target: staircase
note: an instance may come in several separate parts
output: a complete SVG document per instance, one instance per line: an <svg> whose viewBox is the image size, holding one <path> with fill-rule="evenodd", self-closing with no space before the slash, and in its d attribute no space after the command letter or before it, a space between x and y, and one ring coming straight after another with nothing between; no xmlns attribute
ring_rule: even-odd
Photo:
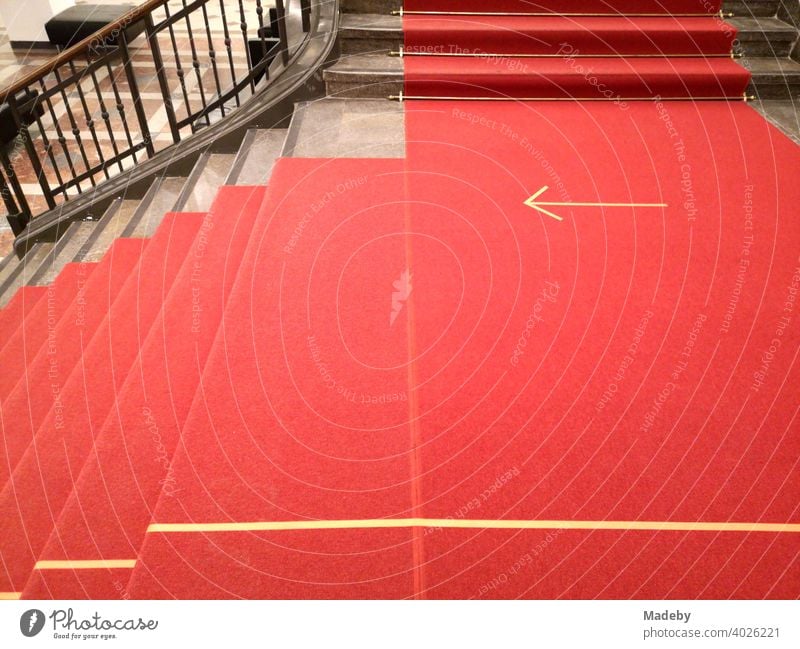
<svg viewBox="0 0 800 649"><path fill-rule="evenodd" d="M98 221L84 221L72 223L56 243L48 242L37 243L22 258L9 254L0 265L0 308L20 308L27 291L19 291L23 287L43 287L49 284L68 263L99 263L117 237L136 238L149 238L154 234L167 212L205 212L210 208L219 187L230 185L256 185L267 181L272 164L282 151L286 130L251 129L243 139L239 151L235 154L208 151L202 154L187 177L171 176L156 178L142 200L118 198Z"/></svg>
<svg viewBox="0 0 800 649"><path fill-rule="evenodd" d="M341 97L385 97L399 94L403 90L404 62L403 58L387 56L391 52L397 52L403 44L403 18L390 13L401 9L399 0L379 0L367 3L360 0L345 0L343 4L346 14L343 18L340 35L342 55L340 61L323 72L329 95ZM779 0L725 0L724 11L735 15L726 20L738 30L735 52L743 57L737 61L753 74L747 93L762 99L783 99L797 97L800 92L800 64L790 57L799 34L795 27L776 17L779 7Z"/></svg>
<svg viewBox="0 0 800 649"><path fill-rule="evenodd" d="M203 466L204 450L217 450L218 433L229 433L227 451L237 452L239 408L251 422L268 416L263 402L227 392L229 373L260 397L258 360L246 354L251 346L234 344L242 331L267 338L265 359L281 353L287 331L306 377L320 373L305 348L303 322L261 321L250 308L271 318L281 312L269 299L284 299L270 283L281 273L280 261L263 254L253 231L282 235L287 256L294 254L293 237L312 236L301 228L315 219L314 197L321 205L338 197L348 202L348 214L363 215L379 205L382 211L371 225L388 239L408 226L397 206L408 200L408 187L398 181L407 170L403 106L382 100L403 90L405 60L388 54L403 45L402 23L393 1L345 0L340 60L324 72L329 98L297 105L289 130L251 128L235 154L208 149L187 176L159 176L141 201L120 196L98 221L73 222L56 242L38 242L20 259L12 255L0 264L0 330L11 334L0 342L3 456L0 460L0 520L8 523L0 537L6 570L0 583L0 598L87 598L196 596L229 596L237 582L252 596L305 596L302 571L276 588L257 555L262 540L256 533L211 543L193 539L143 538L152 516L157 501L171 513L170 495L192 487L199 511L205 507L203 471L217 478L215 497L244 521L261 514L261 505L277 520L272 503L255 502L216 459ZM777 4L769 0L730 2L744 63L753 73L751 90L762 97L795 95L800 84L800 66L789 57L796 40L796 30L776 17ZM159 581L171 574L150 575L148 565L176 566L183 555L212 566L259 566L259 575L211 574L213 587L189 571L176 580L185 591L171 591ZM294 496L278 475L267 478L256 472L260 492L290 501ZM333 541L320 553L328 575L351 569L335 562L350 546ZM323 277L322 301L342 290L358 304L360 284L337 286L338 278ZM386 454L406 476L405 441L387 441ZM320 496L335 512L341 501L357 502L360 494L315 494L310 487L306 503ZM357 592L362 596L411 591L410 585L369 584ZM236 276L265 279L239 291L240 303L230 300ZM182 482L175 482L171 462L178 449L189 449L182 465ZM310 435L325 424L313 418L294 423ZM333 456L341 441L337 433L322 437ZM350 192L368 174L376 174L367 192ZM232 465L252 468L246 445ZM227 426L220 432L203 419L207 411ZM407 538L386 536L386 547L405 547ZM209 399L200 377L217 381ZM408 387L408 373L399 362L399 385ZM312 469L330 459L314 455L307 463ZM486 234L494 237L496 225L486 213ZM300 290L286 298L300 303L307 297ZM326 159L336 159L331 176L325 176ZM408 415L408 404L398 403L399 420ZM371 461L357 471L383 471ZM225 318L229 312L238 326L227 330ZM378 369L395 369L387 359L379 359ZM342 519L361 510L342 506ZM427 278L442 272L430 261ZM362 432L349 430L356 449ZM370 267L378 267L385 258L377 254ZM256 219L271 223L254 231ZM443 206L457 191L439 197ZM329 594L318 582L314 594ZM295 380L278 374L275 382ZM334 186L319 184L333 176ZM148 558L143 568L134 557ZM450 165L460 161L451 151ZM439 179L427 191L440 189Z"/></svg>

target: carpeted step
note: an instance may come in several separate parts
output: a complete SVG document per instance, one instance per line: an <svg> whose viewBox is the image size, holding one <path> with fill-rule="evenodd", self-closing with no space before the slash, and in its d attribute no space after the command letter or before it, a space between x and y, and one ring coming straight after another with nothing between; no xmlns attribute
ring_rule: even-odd
<svg viewBox="0 0 800 649"><path fill-rule="evenodd" d="M568 14L572 13L597 14L712 14L720 11L721 0L404 0L403 5L404 11L470 12L487 13L493 12L510 13L545 13Z"/></svg>
<svg viewBox="0 0 800 649"><path fill-rule="evenodd" d="M28 314L32 312L38 302L46 293L46 288L39 286L27 286L21 288L10 301L6 308L0 310L0 354L13 336L17 329L24 321Z"/></svg>
<svg viewBox="0 0 800 649"><path fill-rule="evenodd" d="M50 242L40 242L34 244L20 260L13 266L14 270L8 275L6 280L0 286L0 307L5 307L10 301L21 287L27 285L42 263L46 261L54 247L54 244Z"/></svg>
<svg viewBox="0 0 800 649"><path fill-rule="evenodd" d="M721 521L798 522L800 423L797 419L800 329L780 314L800 283L800 222L790 217L800 189L791 179L800 151L743 103L636 103L623 113L609 103L421 102L406 105L411 180L408 197L416 237L412 243L414 285L409 308L425 314L432 331L448 331L432 350L418 354L413 373L419 404L423 474L420 478L425 518L553 521L596 520L593 530L554 526L530 530L440 529L423 536L426 596L440 598L792 598L798 593L797 533L731 531L603 529L603 521ZM526 222L524 196L550 185L542 198L563 222L537 211ZM650 207L604 205L613 195L626 203L655 203ZM755 226L742 199L766 216ZM461 277L451 259L468 260ZM444 242L439 255L427 241Z"/></svg>
<svg viewBox="0 0 800 649"><path fill-rule="evenodd" d="M54 283L47 287L35 287L46 295L35 302L35 306L26 305L29 310L24 320L8 338L8 342L0 351L0 364L3 368L0 378L0 398L4 411L4 430L8 436L14 435L13 420L26 418L28 412L19 409L19 394L28 394L28 386L35 386L33 378L40 369L46 369L51 372L59 369L56 365L59 347L58 331L68 326L66 321L62 324L61 320L84 289L94 270L94 265L67 264ZM0 473L0 482L5 482L5 465ZM16 398L9 395L17 388ZM38 363L40 351L42 361ZM48 362L43 362L46 357Z"/></svg>
<svg viewBox="0 0 800 649"><path fill-rule="evenodd" d="M173 463L175 490L162 494L126 594L132 597L504 597L789 598L796 596L798 495L797 347L800 331L785 308L795 313L800 223L791 217L800 189L793 181L799 150L743 103L639 102L622 111L610 102L422 102L405 104L408 152L404 161L282 160L256 226Z"/></svg>
<svg viewBox="0 0 800 649"><path fill-rule="evenodd" d="M609 99L619 100L660 96L667 98L741 98L750 80L750 73L730 59L609 59L605 58L533 59L508 57L463 59L455 57L408 57L405 61L405 95L410 96L437 97L551 98Z"/></svg>
<svg viewBox="0 0 800 649"><path fill-rule="evenodd" d="M401 321L390 327L392 283L405 263L402 160L284 159L279 160L215 342L173 464L174 492L160 496L155 523L339 517L399 515L410 512L408 450L405 352L407 328ZM164 535L149 532L127 592L132 597L403 597L413 594L409 530L391 530L368 534L357 530L321 534L317 532ZM384 300L363 299L377 290ZM341 320L342 311L359 317Z"/></svg>
<svg viewBox="0 0 800 649"><path fill-rule="evenodd" d="M56 561L71 561L135 559L161 491L173 493L181 487L174 482L169 466L185 419L194 398L211 344L215 338L221 317L264 194L264 187L222 187L189 253L189 263L184 264L116 400L117 406L110 414L100 432L40 558L30 580L22 598L110 599L120 597L120 584L127 585L132 568L92 568L90 564L55 564L69 568L45 569Z"/></svg>
<svg viewBox="0 0 800 649"><path fill-rule="evenodd" d="M573 56L598 54L609 55L729 55L736 35L736 29L715 17L687 18L652 17L646 18L608 17L507 17L456 16L436 17L410 15L404 17L405 51L413 53L448 55L548 55L569 54Z"/></svg>
<svg viewBox="0 0 800 649"><path fill-rule="evenodd" d="M19 592L27 580L38 556L52 529L54 521L71 490L77 473L88 455L94 439L107 416L147 333L160 310L164 299L202 223L203 214L169 214L141 254L139 262L127 278L110 308L107 301L101 303L106 316L90 342L77 336L66 345L77 358L68 369L73 369L59 393L59 408L53 407L52 396L45 384L30 391L32 403L49 404L48 413L36 431L35 437L0 494L0 555L6 571L0 577L0 591ZM144 240L134 242L141 250Z"/></svg>
<svg viewBox="0 0 800 649"><path fill-rule="evenodd" d="M20 459L28 448L39 426L54 406L62 407L61 392L71 372L81 357L81 342L88 344L107 315L108 308L136 265L147 242L143 240L118 240L94 269L81 294L81 300L73 300L57 321L52 331L46 332L47 344L41 341L37 350L29 351L18 371L4 373L13 384L13 388L3 403L2 435L5 443L0 448L0 483L4 486ZM77 281L91 267L87 264L70 264L62 272L63 278L75 277ZM37 309L41 312L47 308L46 300L40 300ZM18 354L26 349L17 344L14 353Z"/></svg>

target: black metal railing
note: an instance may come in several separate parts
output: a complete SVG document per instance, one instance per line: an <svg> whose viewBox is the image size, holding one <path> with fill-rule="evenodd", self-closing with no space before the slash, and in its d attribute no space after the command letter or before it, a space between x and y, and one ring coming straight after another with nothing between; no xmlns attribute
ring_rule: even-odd
<svg viewBox="0 0 800 649"><path fill-rule="evenodd" d="M83 41L61 53L0 92L0 119L8 121L0 148L0 193L12 228L18 236L34 216L54 209L60 204L173 145L235 110L286 64L310 31L311 0L274 0L274 6L265 7L263 0L149 0Z"/></svg>

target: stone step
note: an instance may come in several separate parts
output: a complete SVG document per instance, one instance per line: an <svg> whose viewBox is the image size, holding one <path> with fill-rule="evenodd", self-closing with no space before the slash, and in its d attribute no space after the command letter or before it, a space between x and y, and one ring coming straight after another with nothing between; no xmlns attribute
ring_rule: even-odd
<svg viewBox="0 0 800 649"><path fill-rule="evenodd" d="M20 287L28 284L39 268L51 252L55 244L51 242L36 243L22 258L15 266L14 270L0 286L0 308L5 307Z"/></svg>
<svg viewBox="0 0 800 649"><path fill-rule="evenodd" d="M739 63L751 71L753 77L748 93L756 96L761 99L787 99L800 97L800 63L788 58L781 59L762 57L741 59Z"/></svg>
<svg viewBox="0 0 800 649"><path fill-rule="evenodd" d="M171 210L189 212L208 212L220 186L224 184L236 157L234 153L214 153L209 150L200 155L184 185L182 191Z"/></svg>
<svg viewBox="0 0 800 649"><path fill-rule="evenodd" d="M761 113L765 118L782 131L796 143L800 145L800 114L798 111L798 104L797 100L789 99L781 99L777 100L758 100L751 103L752 107Z"/></svg>
<svg viewBox="0 0 800 649"><path fill-rule="evenodd" d="M399 158L405 156L404 110L399 102L386 101L385 96L380 99L350 99L330 98L309 102L297 103L282 152L283 157L328 158Z"/></svg>
<svg viewBox="0 0 800 649"><path fill-rule="evenodd" d="M726 0L723 4L723 10L728 13L733 13L738 16L775 16L781 0ZM388 14L402 8L403 4L402 0L341 0L341 8L344 13L367 13Z"/></svg>
<svg viewBox="0 0 800 649"><path fill-rule="evenodd" d="M736 16L748 17L752 16L775 17L781 0L726 0L723 4L723 10L727 13L732 13Z"/></svg>
<svg viewBox="0 0 800 649"><path fill-rule="evenodd" d="M43 260L41 266L32 276L28 285L44 286L53 282L64 266L74 260L98 226L98 221L77 221L70 224L66 231L57 241L47 258Z"/></svg>
<svg viewBox="0 0 800 649"><path fill-rule="evenodd" d="M340 6L343 13L379 13L388 14L402 8L403 4L402 0L340 0Z"/></svg>
<svg viewBox="0 0 800 649"><path fill-rule="evenodd" d="M386 53L393 50L397 50L403 42L403 23L401 17L384 14L346 14L341 17L339 36L343 55L359 53Z"/></svg>
<svg viewBox="0 0 800 649"><path fill-rule="evenodd" d="M370 53L375 54L398 50L403 42L403 26L401 17L382 14L344 14L341 20L339 35L342 55ZM772 56L781 57L788 56L798 36L797 30L793 26L773 17L762 17L745 16L732 18L727 21L739 30L735 51L747 56Z"/></svg>
<svg viewBox="0 0 800 649"><path fill-rule="evenodd" d="M120 238L140 206L140 200L117 198L108 208L99 220L95 222L95 228L92 234L79 251L73 260L77 262L99 262L116 239Z"/></svg>
<svg viewBox="0 0 800 649"><path fill-rule="evenodd" d="M324 70L323 75L328 95L339 98L385 98L391 95L398 95L403 88L404 70L403 59L382 54L359 54L342 58L332 66Z"/></svg>
<svg viewBox="0 0 800 649"><path fill-rule="evenodd" d="M287 129L262 129L254 128L247 131L237 152L236 157L225 183L227 185L261 185L266 184L270 176L275 162L282 152L287 134Z"/></svg>
<svg viewBox="0 0 800 649"><path fill-rule="evenodd" d="M750 57L785 57L789 55L798 35L797 30L792 26L777 18L753 17L735 17L727 21L739 30L735 51Z"/></svg>
<svg viewBox="0 0 800 649"><path fill-rule="evenodd" d="M329 96L342 97L386 97L398 94L403 86L403 59L384 55L364 54L345 57L323 72ZM788 58L749 57L740 60L741 64L751 70L753 77L749 93L765 99L776 99L800 96L800 64Z"/></svg>
<svg viewBox="0 0 800 649"><path fill-rule="evenodd" d="M183 191L187 179L183 177L159 177L152 184L150 188L140 202L121 236L135 238L147 238L152 237L166 214L171 211L175 211L177 202Z"/></svg>
<svg viewBox="0 0 800 649"><path fill-rule="evenodd" d="M21 261L19 257L12 251L0 262L0 288L10 276L15 273Z"/></svg>

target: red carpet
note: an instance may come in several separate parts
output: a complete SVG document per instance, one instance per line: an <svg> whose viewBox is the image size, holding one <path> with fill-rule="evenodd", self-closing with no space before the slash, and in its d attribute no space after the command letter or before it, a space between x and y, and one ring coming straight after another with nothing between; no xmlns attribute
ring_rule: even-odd
<svg viewBox="0 0 800 649"><path fill-rule="evenodd" d="M571 98L623 102L629 99L662 96L666 98L696 97L707 98L741 97L748 84L749 76L735 61L727 59L575 59L574 66L557 59L530 59L508 58L406 57L405 62L405 91L408 96L470 98L475 97L524 98Z"/></svg>
<svg viewBox="0 0 800 649"><path fill-rule="evenodd" d="M19 289L8 303L4 309L0 310L0 331L7 332L14 332L16 328L22 324L27 316L35 307L38 302L47 292L47 288L38 286L26 286ZM4 340L0 340L0 354L8 343L9 338L5 338Z"/></svg>
<svg viewBox="0 0 800 649"><path fill-rule="evenodd" d="M799 523L798 325L782 326L783 311L800 285L800 225L790 214L800 192L789 180L800 159L798 149L744 104L636 104L623 111L613 104L494 104L420 102L407 104L407 161L281 160L256 226L173 465L176 490L162 495L126 593L133 597L642 597L655 598L798 597L797 531L724 530L724 523ZM269 530L248 523L387 518L587 521L591 529L502 530L421 528ZM547 207L561 222L522 203L545 184L551 187L540 200L570 203L667 203L668 207ZM645 521L673 521L674 531L634 528ZM781 340L763 378L758 371L776 336ZM334 188L361 176L366 184L339 195ZM746 281L738 285L742 255L749 259ZM630 529L604 529L605 521L620 521ZM208 532L206 523L239 526ZM162 525L201 524L174 532ZM757 222L744 207L760 205Z"/></svg>
<svg viewBox="0 0 800 649"><path fill-rule="evenodd" d="M176 492L160 500L155 520L193 521L402 516L410 513L406 322L399 320L390 327L388 303L372 296L391 297L391 287L405 261L403 160L321 160L281 159L272 173L265 206L255 225L247 251L173 465ZM397 596L410 592L413 570L408 545L411 531L355 532L228 535L220 537L148 535L129 589L130 596L225 597L308 597Z"/></svg>
<svg viewBox="0 0 800 649"><path fill-rule="evenodd" d="M184 264L142 349L116 399L116 406L108 417L84 465L48 543L39 557L39 561L79 561L136 557L161 489L171 492L178 489L168 469L183 425L199 384L205 361L219 326L222 312L251 234L253 222L263 198L264 188L223 187L204 222ZM35 570L23 596L27 598L112 599L120 596L120 585L128 584L130 568Z"/></svg>
<svg viewBox="0 0 800 649"><path fill-rule="evenodd" d="M750 73L729 57L737 30L717 16L680 17L680 12L695 13L690 7L705 7L700 13L708 13L708 3L663 1L661 11L648 11L659 15L642 16L648 5L631 3L575 2L575 12L586 11L591 15L558 15L555 11L566 12L572 7L544 5L545 16L460 15L404 15L405 93L408 97L522 99L563 99L620 100L650 98L718 98L741 99L750 81ZM466 12L476 10L479 5L432 2L411 5L407 10ZM482 12L524 11L525 2L489 2L480 4Z"/></svg>
<svg viewBox="0 0 800 649"><path fill-rule="evenodd" d="M62 409L52 409L37 430L32 443L18 463L0 495L0 555L5 569L0 578L0 592L19 592L24 585L66 499L97 434L114 402L130 367L139 352L141 342L152 324L202 222L201 214L168 215L154 237L145 247L137 267L131 272L90 342L79 338L70 341L78 360L60 392ZM31 403L44 401L31 397Z"/></svg>
<svg viewBox="0 0 800 649"><path fill-rule="evenodd" d="M729 55L737 30L715 17L674 18L662 17L635 18L621 17L527 17L459 16L435 17L411 15L404 17L405 53L487 54L553 54L580 53L584 55L599 54L705 55L718 54Z"/></svg>
<svg viewBox="0 0 800 649"><path fill-rule="evenodd" d="M624 14L638 13L647 14L711 14L719 12L722 0L404 0L403 6L406 11L481 12L535 13L539 12L567 14L571 13Z"/></svg>
<svg viewBox="0 0 800 649"><path fill-rule="evenodd" d="M44 295L43 299L35 299L31 302L21 300L15 331L7 340L7 344L0 351L0 365L5 369L0 378L0 399L4 402L42 346L48 342L48 333L54 330L58 324L60 316L67 310L85 284L93 269L93 265L68 264L50 287L25 287L25 292L35 288L35 296ZM8 331L14 331L13 326L10 322Z"/></svg>
<svg viewBox="0 0 800 649"><path fill-rule="evenodd" d="M405 101L406 156L399 159L279 159L267 188L223 188L208 215L169 215L150 243L120 240L91 274L79 299L58 298L58 321L51 333L45 295L33 307L0 313L18 337L29 327L39 353L0 349L13 364L2 403L4 488L0 494L0 592L26 598L497 598L797 599L800 595L800 222L796 217L800 149L741 101L625 101L654 95L729 98L743 91L748 77L731 59L629 57L556 59L406 56L406 90L421 95L537 98L544 101ZM406 2L408 10L512 10L710 12L719 6L694 1L452 2ZM573 31L585 47L644 47L649 34L674 54L690 41L659 26L631 30L629 38L598 34L612 24ZM449 18L419 38L424 45L504 46L499 18L484 41ZM57 343L60 379L48 377L50 338ZM698 40L705 54L722 42L712 28ZM78 287L69 267L53 287ZM517 46L541 31L528 21ZM546 101L546 97L611 99L616 101Z"/></svg>
<svg viewBox="0 0 800 649"><path fill-rule="evenodd" d="M22 456L29 447L37 430L45 418L55 409L61 422L64 407L63 390L72 370L80 360L82 352L108 314L109 305L113 302L132 269L138 262L146 240L121 240L115 242L96 268L91 264L68 264L48 293L58 298L58 303L65 294L77 295L77 291L82 289L81 300L73 300L66 306L59 304L61 310L53 308L53 329L49 330L46 298L40 301L35 310L38 318L29 322L27 317L20 336L24 336L25 343L21 345L17 337L15 348L3 350L6 371L2 373L3 386L10 391L2 403L2 434L4 443L0 449L0 484L4 486ZM31 344L26 341L35 334L35 339ZM85 284L79 289L79 284L85 277Z"/></svg>

